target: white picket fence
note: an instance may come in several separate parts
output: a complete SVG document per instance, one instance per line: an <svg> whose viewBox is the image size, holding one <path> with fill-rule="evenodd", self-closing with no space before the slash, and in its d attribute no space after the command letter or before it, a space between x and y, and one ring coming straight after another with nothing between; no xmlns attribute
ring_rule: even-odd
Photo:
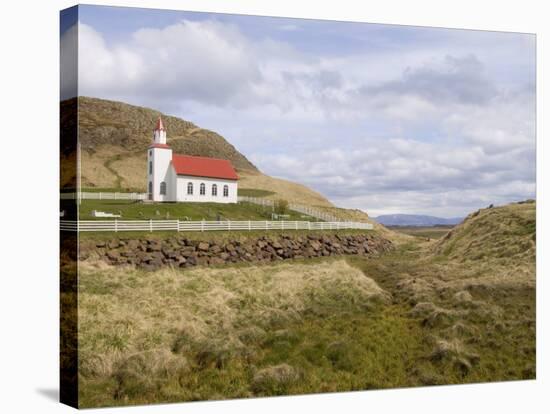
<svg viewBox="0 0 550 414"><path fill-rule="evenodd" d="M105 192L82 192L78 193L73 192L69 193L60 193L60 199L77 199L77 195L80 195L80 200L90 199L91 200L145 200L149 197L147 193L137 193Z"/></svg>
<svg viewBox="0 0 550 414"><path fill-rule="evenodd" d="M237 231L268 230L333 230L352 229L373 230L372 224L356 222L320 222L298 221L193 221L171 220L118 220L86 220L82 221L70 220L60 220L60 226L62 231L96 232L105 231L113 232L142 231L150 232L159 231Z"/></svg>

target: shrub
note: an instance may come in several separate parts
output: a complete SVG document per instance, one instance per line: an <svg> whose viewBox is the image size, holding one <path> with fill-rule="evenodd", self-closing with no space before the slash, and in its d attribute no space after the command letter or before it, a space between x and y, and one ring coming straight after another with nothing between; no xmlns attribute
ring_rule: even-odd
<svg viewBox="0 0 550 414"><path fill-rule="evenodd" d="M287 200L281 199L279 199L275 201L274 205L274 209L275 213L280 214L287 214L289 204Z"/></svg>

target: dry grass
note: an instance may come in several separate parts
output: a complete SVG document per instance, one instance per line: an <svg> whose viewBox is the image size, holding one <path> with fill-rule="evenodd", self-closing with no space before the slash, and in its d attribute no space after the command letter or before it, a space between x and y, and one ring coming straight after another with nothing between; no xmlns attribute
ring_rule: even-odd
<svg viewBox="0 0 550 414"><path fill-rule="evenodd" d="M270 366L260 370L254 375L251 388L256 394L281 395L288 392L288 386L299 380L299 374L295 368L287 364L283 363L275 366Z"/></svg>
<svg viewBox="0 0 550 414"><path fill-rule="evenodd" d="M117 188L117 177L104 165L121 151L118 147L106 146L93 153L93 154L87 151L81 151L81 160L82 182L82 186L94 186L102 188ZM145 180L144 181L140 187L144 186Z"/></svg>
<svg viewBox="0 0 550 414"><path fill-rule="evenodd" d="M303 185L282 179L272 177L251 171L239 170L239 188L248 189L256 189L268 191L276 193L265 197L271 199L284 199L290 202L308 205L314 207L322 206L333 207L332 203L319 193Z"/></svg>
<svg viewBox="0 0 550 414"><path fill-rule="evenodd" d="M117 160L112 161L110 165L113 170L117 171L123 171L124 175L122 176L121 185L124 188L130 188L141 189L144 193L146 189L147 176L146 171L147 163L145 153L140 153L140 154L123 157Z"/></svg>
<svg viewBox="0 0 550 414"><path fill-rule="evenodd" d="M444 255L459 261L487 259L510 259L519 263L530 261L534 258L536 242L536 202L515 203L500 207L481 209L471 214L459 225L454 228L434 245L433 252L439 255Z"/></svg>
<svg viewBox="0 0 550 414"><path fill-rule="evenodd" d="M535 350L535 203L523 203L482 210L469 216L465 222L456 228L445 238L436 242L402 244L397 250L374 261L351 261L372 277L385 289L392 294L394 301L406 303L411 307L408 314L417 320L430 336L425 357L431 364L419 364L415 373L425 384L530 378L534 378Z"/></svg>
<svg viewBox="0 0 550 414"><path fill-rule="evenodd" d="M223 368L232 357L246 358L252 351L251 345L265 339L268 331L302 321L306 315L324 316L337 314L344 309L365 312L378 304L389 302L389 296L379 286L360 271L340 260L328 263L216 269L203 268L186 271L166 269L152 273L143 273L135 270L108 267L100 263L81 266L79 288L79 330L81 387L84 399L91 405L92 384L98 380L113 384L110 397L120 403L133 400L140 394L156 393L168 378L177 379L192 369ZM256 374L253 389L264 390L269 386L279 387L269 374ZM192 398L182 393L179 398L186 399Z"/></svg>

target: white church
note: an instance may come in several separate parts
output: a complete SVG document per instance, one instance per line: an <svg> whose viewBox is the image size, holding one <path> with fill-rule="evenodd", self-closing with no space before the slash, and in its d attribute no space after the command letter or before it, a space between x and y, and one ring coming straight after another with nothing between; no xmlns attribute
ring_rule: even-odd
<svg viewBox="0 0 550 414"><path fill-rule="evenodd" d="M161 202L204 202L237 203L238 176L230 161L221 159L173 154L171 148L166 142L166 131L160 116L153 132L153 143L149 146L147 160L148 194L149 200Z"/></svg>

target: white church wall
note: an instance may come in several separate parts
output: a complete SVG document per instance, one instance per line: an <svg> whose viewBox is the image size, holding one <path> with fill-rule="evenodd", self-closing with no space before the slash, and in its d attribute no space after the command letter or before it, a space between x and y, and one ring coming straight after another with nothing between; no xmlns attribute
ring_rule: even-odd
<svg viewBox="0 0 550 414"><path fill-rule="evenodd" d="M177 183L176 200L180 202L205 202L228 203L237 203L237 194L238 186L237 181L212 178L188 176L181 176L177 176ZM190 181L193 185L193 195L187 195L187 186ZM223 190L224 184L228 186L229 193L227 197L223 197ZM200 195L200 187L201 183L205 183L205 195ZM212 185L217 184L217 196L212 196Z"/></svg>
<svg viewBox="0 0 550 414"><path fill-rule="evenodd" d="M148 154L148 187L150 182L152 182L152 195L154 201L175 201L174 186L171 169L172 150L168 148L150 148ZM160 192L161 182L166 182L166 194L161 196ZM149 161L152 161L152 173L150 173L149 166Z"/></svg>

